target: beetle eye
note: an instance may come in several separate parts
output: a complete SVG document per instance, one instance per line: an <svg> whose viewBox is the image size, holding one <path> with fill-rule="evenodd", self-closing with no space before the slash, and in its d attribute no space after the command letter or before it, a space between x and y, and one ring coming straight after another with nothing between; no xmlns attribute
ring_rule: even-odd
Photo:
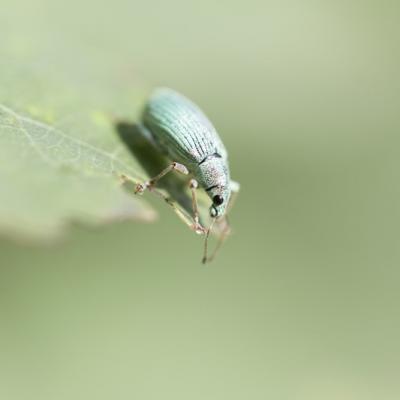
<svg viewBox="0 0 400 400"><path fill-rule="evenodd" d="M219 195L215 195L213 198L213 204L217 206L222 205L224 201L223 197Z"/></svg>

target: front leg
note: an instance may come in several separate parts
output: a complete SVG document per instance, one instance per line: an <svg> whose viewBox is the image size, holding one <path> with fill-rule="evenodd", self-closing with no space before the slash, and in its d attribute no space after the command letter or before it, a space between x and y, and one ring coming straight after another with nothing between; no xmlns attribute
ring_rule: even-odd
<svg viewBox="0 0 400 400"><path fill-rule="evenodd" d="M149 180L144 182L145 183L138 183L136 186L135 190L135 194L142 194L146 189L150 189L163 177L170 172L174 170L186 175L189 173L188 169L182 164L176 162L172 162L170 165L163 170L157 175Z"/></svg>
<svg viewBox="0 0 400 400"><path fill-rule="evenodd" d="M197 197L196 191L198 187L198 183L195 179L191 179L189 182L189 187L191 191L192 195L193 220L193 223L192 228L196 233L200 234L204 234L207 230L200 224L199 219L199 211Z"/></svg>

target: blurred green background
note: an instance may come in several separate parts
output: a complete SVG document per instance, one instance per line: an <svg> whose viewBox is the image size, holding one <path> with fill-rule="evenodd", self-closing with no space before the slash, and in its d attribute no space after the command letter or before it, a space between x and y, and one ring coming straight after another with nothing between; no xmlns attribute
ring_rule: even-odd
<svg viewBox="0 0 400 400"><path fill-rule="evenodd" d="M235 231L213 264L201 266L202 240L185 228L164 204L147 196L161 216L155 224L121 223L97 229L74 227L65 242L49 247L22 246L3 239L0 243L0 399L172 399L176 400L293 399L388 400L400 397L399 250L399 49L399 5L393 1L252 1L240 2L184 1L146 2L124 1L0 1L2 26L13 32L12 45L16 52L28 49L32 59L44 60L65 76L77 66L96 59L139 78L149 87L163 85L179 90L200 104L215 124L229 150L232 175L243 187L230 219Z"/></svg>

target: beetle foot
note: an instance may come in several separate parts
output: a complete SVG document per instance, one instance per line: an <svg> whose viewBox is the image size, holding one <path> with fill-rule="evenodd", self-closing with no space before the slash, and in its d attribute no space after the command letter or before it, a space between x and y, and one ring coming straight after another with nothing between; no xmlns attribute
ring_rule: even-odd
<svg viewBox="0 0 400 400"><path fill-rule="evenodd" d="M143 182L145 183L140 183L136 184L134 192L136 194L143 194L145 190L149 188L152 185L148 182Z"/></svg>
<svg viewBox="0 0 400 400"><path fill-rule="evenodd" d="M205 234L207 230L198 222L194 222L191 227L195 232L196 233L200 235Z"/></svg>

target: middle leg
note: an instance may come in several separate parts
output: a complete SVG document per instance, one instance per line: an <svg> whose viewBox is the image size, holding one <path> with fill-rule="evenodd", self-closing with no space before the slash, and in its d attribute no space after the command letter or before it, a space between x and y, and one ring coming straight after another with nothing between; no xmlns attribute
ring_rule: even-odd
<svg viewBox="0 0 400 400"><path fill-rule="evenodd" d="M199 219L199 210L196 191L198 188L198 183L195 179L191 179L189 182L189 187L191 191L192 195L193 220L193 225L192 227L195 232L199 234L204 234L206 231L204 227L200 224Z"/></svg>
<svg viewBox="0 0 400 400"><path fill-rule="evenodd" d="M182 164L175 162L173 162L163 170L157 175L149 180L144 182L145 183L139 183L136 185L135 192L137 194L142 194L146 189L150 189L163 177L170 172L174 170L186 175L189 173L188 169Z"/></svg>

